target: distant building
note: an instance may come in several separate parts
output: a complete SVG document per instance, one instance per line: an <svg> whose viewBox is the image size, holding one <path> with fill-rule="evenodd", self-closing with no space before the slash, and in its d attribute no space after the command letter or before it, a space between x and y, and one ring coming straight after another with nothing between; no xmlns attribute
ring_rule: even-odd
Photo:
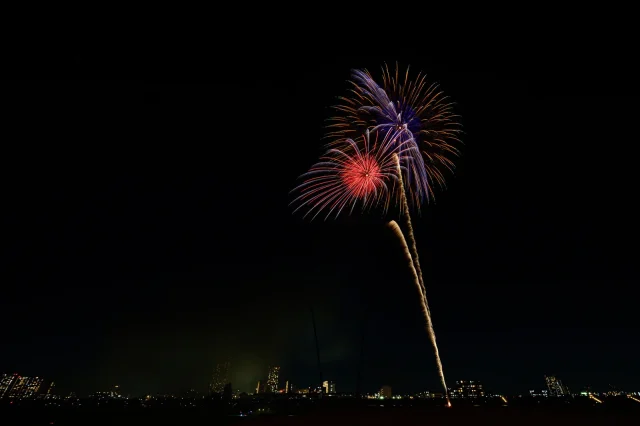
<svg viewBox="0 0 640 426"><path fill-rule="evenodd" d="M256 393L259 394L267 393L268 392L267 381L263 380L259 380L256 389Z"/></svg>
<svg viewBox="0 0 640 426"><path fill-rule="evenodd" d="M231 400L233 395L231 383L226 383L223 390L223 399L227 400Z"/></svg>
<svg viewBox="0 0 640 426"><path fill-rule="evenodd" d="M451 398L464 399L475 399L480 398L484 396L484 392L482 384L478 381L459 380L461 381L456 381L456 386L453 388L449 388L449 395Z"/></svg>
<svg viewBox="0 0 640 426"><path fill-rule="evenodd" d="M43 379L36 377L25 377L14 375L15 380L13 386L8 391L8 397L21 399L26 398L32 398L36 396L39 391L43 381Z"/></svg>
<svg viewBox="0 0 640 426"><path fill-rule="evenodd" d="M286 393L295 393L296 391L296 386L289 381L286 381L285 392Z"/></svg>
<svg viewBox="0 0 640 426"><path fill-rule="evenodd" d="M15 381L12 387L9 391L7 395L10 398L19 398L23 393L26 386L26 384L29 380L29 378L27 377L17 376Z"/></svg>
<svg viewBox="0 0 640 426"><path fill-rule="evenodd" d="M43 378L35 377L30 379L26 385L23 398L33 398L37 396L43 383Z"/></svg>
<svg viewBox="0 0 640 426"><path fill-rule="evenodd" d="M549 396L562 396L569 395L569 391L567 387L563 385L563 383L557 377L553 376L545 376L545 381L549 392Z"/></svg>
<svg viewBox="0 0 640 426"><path fill-rule="evenodd" d="M93 399L101 401L114 400L119 399L122 397L120 395L116 393L112 390L113 391L103 391L95 392L89 395L90 398Z"/></svg>
<svg viewBox="0 0 640 426"><path fill-rule="evenodd" d="M385 385L383 385L379 393L381 395L380 396L386 399L390 399L392 396L392 390L391 386Z"/></svg>
<svg viewBox="0 0 640 426"><path fill-rule="evenodd" d="M532 390L528 391L530 392L530 396L535 397L540 397L547 398L549 395L549 393L547 389L545 389L538 391Z"/></svg>
<svg viewBox="0 0 640 426"><path fill-rule="evenodd" d="M280 367L276 366L269 367L267 382L267 392L271 393L275 393L278 391L279 375Z"/></svg>
<svg viewBox="0 0 640 426"><path fill-rule="evenodd" d="M217 364L216 368L213 374L212 381L210 387L210 392L213 394L219 394L223 393L225 385L229 382L229 372L231 363L227 361L226 363Z"/></svg>
<svg viewBox="0 0 640 426"><path fill-rule="evenodd" d="M3 374L0 380L0 399L5 398L3 397L8 397L11 390L15 384L19 381L19 377L17 373L11 375L7 374Z"/></svg>
<svg viewBox="0 0 640 426"><path fill-rule="evenodd" d="M336 393L335 384L333 381L324 381L323 384L323 392L326 394L334 394Z"/></svg>

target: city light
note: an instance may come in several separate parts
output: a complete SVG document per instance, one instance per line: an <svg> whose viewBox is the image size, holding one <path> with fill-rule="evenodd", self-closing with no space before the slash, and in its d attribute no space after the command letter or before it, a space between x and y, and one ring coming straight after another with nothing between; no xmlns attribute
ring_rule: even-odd
<svg viewBox="0 0 640 426"><path fill-rule="evenodd" d="M231 365L228 361L224 363L217 364L216 368L213 374L212 381L210 387L210 393L215 394L222 394L224 390L225 385L229 382L229 372Z"/></svg>
<svg viewBox="0 0 640 426"><path fill-rule="evenodd" d="M392 396L392 390L391 386L385 385L380 389L379 394L381 398L379 399L387 398L385 399L390 399Z"/></svg>
<svg viewBox="0 0 640 426"><path fill-rule="evenodd" d="M278 366L274 366L269 368L267 383L267 390L272 393L276 393L278 389L278 384L280 367Z"/></svg>
<svg viewBox="0 0 640 426"><path fill-rule="evenodd" d="M602 403L602 401L594 396L593 394L589 394L589 398L597 402L598 403Z"/></svg>
<svg viewBox="0 0 640 426"><path fill-rule="evenodd" d="M43 379L39 377L35 377L19 376L16 372L12 375L4 374L0 380L0 398L26 399L35 398L39 393L43 383Z"/></svg>
<svg viewBox="0 0 640 426"><path fill-rule="evenodd" d="M553 376L545 376L545 380L549 391L550 396L561 396L568 395L569 391L567 387L562 384L561 380Z"/></svg>
<svg viewBox="0 0 640 426"><path fill-rule="evenodd" d="M334 394L336 393L335 384L333 381L324 381L322 386L326 394Z"/></svg>
<svg viewBox="0 0 640 426"><path fill-rule="evenodd" d="M119 384L112 386L110 390L77 396L73 391L67 396L53 395L55 383L38 377L21 376L16 374L0 374L0 400L8 405L39 404L43 407L113 406L139 404L143 409L163 406L198 407L221 398L210 395L206 396L205 390L189 389L177 395L144 393L139 396L121 395ZM359 394L362 398L372 400L373 404L389 407L413 406L413 404L432 404L442 407L451 408L455 398L471 401L476 407L493 405L512 406L515 401L510 402L504 394L492 391L486 393L482 383L478 381L460 380L447 394L424 391L413 393L393 394L391 386L387 385L381 386L377 392ZM354 398L355 394L348 392L336 393L334 381L326 380L319 386L313 385L297 390L289 380L285 381L283 389L276 389L279 380L280 366L271 366L268 370L268 379L259 381L255 393L248 394L237 389L231 392L231 383L226 383L224 392L234 403L269 404L273 401L298 400L305 399L313 404L324 404L322 400ZM640 393L627 391L608 385L612 390L594 393L589 385L570 395L575 398L562 398L562 402L568 404L576 404L589 398L594 406L604 404L605 396L608 402L625 397L640 404ZM515 404L551 404L554 396L562 396L561 392L568 392L567 387L555 376L545 376L545 381L549 388L542 391L530 390L526 396L532 396L530 403L525 399ZM216 382L222 381L228 373L224 370L228 368L228 364L218 364ZM255 413L262 412L255 406ZM245 411L245 415L252 413ZM517 399L518 395L512 397Z"/></svg>
<svg viewBox="0 0 640 426"><path fill-rule="evenodd" d="M640 403L640 399L634 397L634 396L627 394L627 396L628 398L633 400L639 403Z"/></svg>
<svg viewBox="0 0 640 426"><path fill-rule="evenodd" d="M484 397L484 393L483 386L479 381L473 381L461 380L456 382L457 388L449 388L449 394L452 398L469 399L475 399L479 398Z"/></svg>

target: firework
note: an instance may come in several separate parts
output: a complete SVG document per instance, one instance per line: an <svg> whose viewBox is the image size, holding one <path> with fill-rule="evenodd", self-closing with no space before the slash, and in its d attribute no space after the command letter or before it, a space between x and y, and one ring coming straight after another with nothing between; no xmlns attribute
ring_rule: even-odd
<svg viewBox="0 0 640 426"><path fill-rule="evenodd" d="M402 232L398 224L392 220L387 224L393 233L397 236L401 243L405 257L409 264L409 268L412 274L414 283L420 295L420 299L427 326L426 328L434 349L437 364L441 382L445 390L447 389L445 378L434 331L429 308L427 303L426 296L424 292L424 288L416 269L409 248ZM448 396L448 393L444 393L447 395L447 406L451 406Z"/></svg>
<svg viewBox="0 0 640 426"><path fill-rule="evenodd" d="M435 84L427 84L425 75L419 74L415 80L410 80L408 68L402 77L397 65L393 74L386 65L382 71L382 85L378 85L367 70L353 70L350 95L339 99L343 102L335 108L340 114L332 119L327 136L330 140L328 153L304 176L305 180L297 189L302 193L293 201L300 204L296 210L307 207L307 214L314 213L314 219L322 210L328 210L327 219L333 212L337 215L349 206L351 213L358 203L362 203L363 209L382 202L386 210L393 201L399 202L401 215L405 220L409 245L395 220L388 224L400 239L420 296L429 336L435 353L439 374L447 399L447 406L451 406L430 312L409 210L409 202L418 209L423 202L433 198L433 186L445 187L444 170L453 171L454 165L451 158L460 154L455 144L461 131L457 116L452 111L452 105Z"/></svg>
<svg viewBox="0 0 640 426"><path fill-rule="evenodd" d="M368 129L389 132L395 135L394 140L398 143L408 143L417 145L416 155L410 161L403 164L407 187L412 204L419 208L423 201L433 198L433 188L436 184L441 187L445 187L444 170L453 171L454 164L451 158L459 155L459 150L454 146L461 131L457 116L452 112L452 104L440 90L438 84L428 84L425 75L418 74L416 80L409 80L409 68L405 72L403 77L399 75L399 68L396 64L395 74L391 72L387 66L383 67L381 86L376 83L368 71L354 70L352 76L350 96L338 98L343 102L334 108L339 112L338 116L332 118L327 137L334 141L352 137Z"/></svg>
<svg viewBox="0 0 640 426"><path fill-rule="evenodd" d="M393 195L397 190L397 158L412 157L414 148L412 144L404 143L399 144L386 135L381 135L377 132L371 133L367 131L359 140L346 139L329 150L311 170L302 176L304 182L293 190L301 193L291 202L298 205L295 211L304 208L308 209L305 215L313 214L314 219L321 211L327 211L326 219L333 214L337 216L346 209L351 213L359 202L364 209L381 204L387 209L392 200L397 199Z"/></svg>

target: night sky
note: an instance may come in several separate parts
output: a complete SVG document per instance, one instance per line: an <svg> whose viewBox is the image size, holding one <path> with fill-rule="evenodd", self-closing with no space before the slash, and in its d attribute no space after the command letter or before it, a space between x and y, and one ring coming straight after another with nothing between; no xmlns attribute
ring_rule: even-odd
<svg viewBox="0 0 640 426"><path fill-rule="evenodd" d="M640 390L640 345L637 309L638 266L637 147L638 91L629 71L612 57L574 57L561 53L549 59L540 51L515 57L512 50L428 57L421 50L380 52L375 55L333 52L329 47L281 50L195 52L178 50L147 57L128 52L75 52L46 59L50 80L3 81L3 97L10 109L3 115L1 305L4 323L0 356L0 370L54 379L61 392L89 393L119 384L125 393L176 392L192 388L205 392L215 363L231 358L233 387L250 392L271 363L281 365L281 379L306 387L319 381L310 311L315 310L324 378L336 381L338 391L354 391L363 329L365 337L363 389L368 392L390 383L395 392L438 391L440 386L418 299L396 241L383 226L387 218L372 214L311 223L291 213L289 191L322 151L323 127L337 96L345 94L350 68L368 68L377 76L384 60L427 72L456 103L465 131L457 173L413 223L447 381L480 379L488 389L511 394L544 387L543 374L556 374L574 391L587 384L603 389L610 383L627 390Z"/></svg>

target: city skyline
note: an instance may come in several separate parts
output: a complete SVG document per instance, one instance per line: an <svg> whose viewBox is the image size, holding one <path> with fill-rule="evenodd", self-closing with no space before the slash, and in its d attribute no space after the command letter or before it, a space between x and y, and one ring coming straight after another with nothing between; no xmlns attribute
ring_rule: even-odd
<svg viewBox="0 0 640 426"><path fill-rule="evenodd" d="M7 399L16 398L34 398L39 394L44 381L44 379L37 377L20 376L18 373L10 374L3 373L0 377L0 399L7 398ZM47 395L52 388L53 381L47 391Z"/></svg>
<svg viewBox="0 0 640 426"><path fill-rule="evenodd" d="M481 399L487 397L492 398L498 396L526 396L543 398L587 396L593 393L600 395L619 394L640 395L640 390L622 389L610 384L604 389L595 389L588 384L574 385L577 390L573 392L556 376L543 375L539 384L547 388L539 391L520 389L516 392L508 393L494 387L487 393L482 382L475 380L455 380L454 385L448 388L450 397L454 399ZM242 395L313 394L321 391L329 395L342 394L355 397L355 391L336 392L336 383L332 380L325 380L319 385L311 384L299 388L286 379L284 388L279 389L277 385L280 372L278 366L271 366L267 369L270 380L259 380L256 387L247 391L234 388L231 382L225 383L221 392L214 392L211 381L207 390L197 389L157 393L157 395L171 395L182 394L191 397L208 397L219 398L224 395L228 388L229 395ZM43 378L22 376L17 373L10 374L4 373L0 377L0 399L57 399L70 397L56 392L55 382L45 382ZM148 397L153 393L133 394L121 394L120 385L113 385L110 390L95 390L79 397L111 398ZM433 398L444 398L443 391L436 389L435 391L397 392L398 398L409 396ZM363 397L393 397L392 386L385 384L377 392L373 389L365 390ZM214 379L228 373L231 363L227 361L217 365L214 375ZM71 396L76 397L76 392L71 391Z"/></svg>
<svg viewBox="0 0 640 426"><path fill-rule="evenodd" d="M471 380L457 380L454 387L449 388L451 398L456 399L460 398L475 399L482 398L485 394L482 383L477 381Z"/></svg>

